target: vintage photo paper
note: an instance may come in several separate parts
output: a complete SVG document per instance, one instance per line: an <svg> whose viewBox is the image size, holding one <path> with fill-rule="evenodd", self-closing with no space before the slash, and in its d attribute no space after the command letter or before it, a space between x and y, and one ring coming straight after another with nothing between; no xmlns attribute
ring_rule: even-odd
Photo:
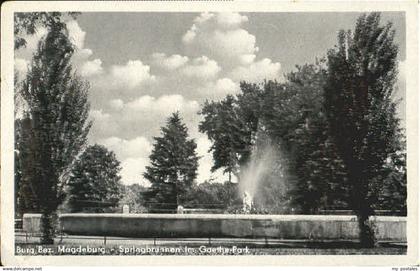
<svg viewBox="0 0 420 271"><path fill-rule="evenodd" d="M253 1L89 2L22 2L4 2L1 12L1 262L8 266L78 265L389 265L394 266L418 264L418 35L417 3L412 1L362 2Z"/></svg>

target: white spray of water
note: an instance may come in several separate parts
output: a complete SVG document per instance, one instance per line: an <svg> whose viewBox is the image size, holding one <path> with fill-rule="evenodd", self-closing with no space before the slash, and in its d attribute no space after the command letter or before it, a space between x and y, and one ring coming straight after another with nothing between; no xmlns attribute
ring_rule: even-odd
<svg viewBox="0 0 420 271"><path fill-rule="evenodd" d="M254 148L251 155L250 160L245 168L244 167L241 171L239 184L239 188L244 200L244 204L252 205L254 198L261 183L272 171L276 158L276 152L272 146L265 145L267 146L259 146ZM248 201L245 204L245 198Z"/></svg>

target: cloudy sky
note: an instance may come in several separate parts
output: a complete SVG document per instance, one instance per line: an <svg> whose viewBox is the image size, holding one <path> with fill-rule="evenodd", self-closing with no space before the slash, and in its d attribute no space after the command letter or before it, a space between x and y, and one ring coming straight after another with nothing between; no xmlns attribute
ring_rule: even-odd
<svg viewBox="0 0 420 271"><path fill-rule="evenodd" d="M152 148L153 136L159 136L159 130L171 113L179 110L189 129L190 135L198 144L197 152L201 156L198 177L199 183L213 177L220 181L226 179L218 172L211 174L212 159L208 151L210 144L205 135L198 132L200 117L197 113L205 99L218 99L238 91L238 81L243 80L258 82L265 78L282 80L283 74L292 71L295 65L314 62L315 58L325 56L327 50L334 46L338 29L352 29L359 14L354 13L198 13L82 13L76 20L69 20L67 24L71 38L77 49L73 59L74 68L91 84L90 94L91 110L90 115L94 124L89 136L89 142L103 144L115 152L122 165L122 181L126 184L138 183L147 184L142 175ZM15 53L15 69L23 76L38 41L46 33L46 29L39 29L35 36L27 37L28 45ZM396 30L396 41L400 48L399 60L402 68L405 60L405 25L403 13L383 13L383 21L392 21ZM400 80L405 73L400 72Z"/></svg>

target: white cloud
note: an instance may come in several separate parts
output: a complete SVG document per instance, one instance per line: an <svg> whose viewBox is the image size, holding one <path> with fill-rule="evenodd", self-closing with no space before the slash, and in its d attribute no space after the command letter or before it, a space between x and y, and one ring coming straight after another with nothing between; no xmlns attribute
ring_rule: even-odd
<svg viewBox="0 0 420 271"><path fill-rule="evenodd" d="M227 66L232 66L248 64L253 60L258 49L256 42L255 36L250 33L241 27L242 22L247 22L248 18L237 13L221 13L215 14L203 13L195 19L193 26L185 33L182 40L192 54L208 55L210 57Z"/></svg>
<svg viewBox="0 0 420 271"><path fill-rule="evenodd" d="M87 62L83 63L80 69L80 74L87 77L99 74L103 72L102 63L103 62L99 59L95 59L91 61L85 61Z"/></svg>
<svg viewBox="0 0 420 271"><path fill-rule="evenodd" d="M151 185L150 184L147 180L144 179L142 175L145 170L145 168L149 163L148 159L144 158L129 158L122 161L121 164L122 169L120 173L121 175L121 179L122 183L126 185L130 185L136 183L147 187Z"/></svg>
<svg viewBox="0 0 420 271"><path fill-rule="evenodd" d="M73 58L79 61L87 60L91 55L92 57L93 51L91 49L87 48L81 48L83 49L78 49L76 50L74 55Z"/></svg>
<svg viewBox="0 0 420 271"><path fill-rule="evenodd" d="M216 16L214 13L204 12L202 13L194 19L194 22L199 24L203 24L208 21L209 21Z"/></svg>
<svg viewBox="0 0 420 271"><path fill-rule="evenodd" d="M127 158L132 158L141 157L146 158L149 156L152 146L148 140L144 137L137 137L133 139L128 140L113 136L113 137L106 138L98 141L98 143L105 146L116 153L118 159L123 160Z"/></svg>
<svg viewBox="0 0 420 271"><path fill-rule="evenodd" d="M196 34L197 28L194 24L187 32L183 35L182 40L185 44L191 44L194 40L196 38Z"/></svg>
<svg viewBox="0 0 420 271"><path fill-rule="evenodd" d="M117 111L122 109L124 104L124 102L120 99L112 99L109 103L110 107L115 110L117 110Z"/></svg>
<svg viewBox="0 0 420 271"><path fill-rule="evenodd" d="M234 94L238 92L239 92L239 84L232 81L231 79L227 78L223 78L218 80L217 79L215 86L215 91L216 93L227 94Z"/></svg>
<svg viewBox="0 0 420 271"><path fill-rule="evenodd" d="M94 122L90 131L90 135L95 137L94 135L111 134L113 134L117 132L117 124L114 120L112 115L108 113L104 113L103 110L91 110L90 113L90 119Z"/></svg>
<svg viewBox="0 0 420 271"><path fill-rule="evenodd" d="M77 47L75 48L81 49L84 47L84 43L86 34L86 32L81 29L77 21L73 20L69 20L71 21L66 22L66 24L69 34L69 38L72 43Z"/></svg>
<svg viewBox="0 0 420 271"><path fill-rule="evenodd" d="M146 112L152 110L156 104L156 102L155 104L156 98L153 97L148 95L146 95L137 99L126 104L128 109L137 111L137 110Z"/></svg>
<svg viewBox="0 0 420 271"><path fill-rule="evenodd" d="M236 28L240 26L243 23L248 21L248 17L238 14L240 13L236 13L222 12L217 15L217 22L219 26L219 27L223 27L227 29Z"/></svg>
<svg viewBox="0 0 420 271"><path fill-rule="evenodd" d="M175 70L179 70L180 74L175 75L178 77L180 76L195 77L201 79L212 78L216 76L221 70L221 69L217 62L205 56L198 57L191 60L186 56L182 56L177 54L172 55L168 57L163 53L153 53L152 56L152 65L165 71L170 72L174 72ZM170 76L169 72L166 76Z"/></svg>
<svg viewBox="0 0 420 271"><path fill-rule="evenodd" d="M105 82L107 86L110 86L115 88L126 87L130 89L137 87L145 81L153 80L156 78L150 74L150 66L144 64L139 60L130 60L124 65L116 65L112 66L110 70L109 74L104 77L109 79Z"/></svg>
<svg viewBox="0 0 420 271"><path fill-rule="evenodd" d="M209 82L205 85L197 89L197 92L200 92L202 96L212 100L219 100L223 98L228 94L237 94L240 90L239 83L232 80L230 78L224 77L225 78L216 79L218 80Z"/></svg>
<svg viewBox="0 0 420 271"><path fill-rule="evenodd" d="M177 69L181 67L188 62L189 58L188 57L175 54L168 57L163 53L156 53L152 55L152 62L154 65L164 69L167 70L171 71Z"/></svg>
<svg viewBox="0 0 420 271"><path fill-rule="evenodd" d="M111 115L107 113L103 113L103 111L101 110L91 110L90 112L90 116L93 120L98 121L106 121L110 119L111 117Z"/></svg>
<svg viewBox="0 0 420 271"><path fill-rule="evenodd" d="M137 99L126 104L127 109L126 111L128 114L130 110L134 114L134 112L143 112L149 115L156 114L160 116L168 116L172 113L178 111L185 111L189 112L194 111L198 111L199 107L198 102L194 101L189 101L185 100L183 96L179 95L164 95L157 98L146 95Z"/></svg>
<svg viewBox="0 0 420 271"><path fill-rule="evenodd" d="M281 79L281 66L279 62L273 63L270 59L266 58L256 62L255 62L247 66L240 66L232 70L230 76L233 80L238 81L243 80L253 82L260 82L265 79L269 80L270 79Z"/></svg>
<svg viewBox="0 0 420 271"><path fill-rule="evenodd" d="M156 75L156 80L153 81L153 84L148 84L147 88L143 86L141 91L154 97L171 93L182 93L185 98L195 100L203 98L202 94L206 92L199 91L210 86L214 86L217 80L225 73L216 61L205 56L190 58L178 55L167 56L161 53L152 54L151 60L152 69Z"/></svg>
<svg viewBox="0 0 420 271"><path fill-rule="evenodd" d="M256 37L248 32L243 26L248 20L248 17L237 13L203 13L195 18L194 23L188 31L184 34L183 39L187 52L193 55L205 55L214 60L221 66L224 72L220 77L224 79L229 79L238 82L243 80L255 82L259 82L265 79L273 79L282 80L281 75L281 64L268 58L257 59L257 54L259 50L256 44ZM215 89L222 89L221 84L227 85L229 81L216 81L222 79L218 78L214 83ZM231 84L231 90L235 89L233 84ZM209 89L208 85L203 89Z"/></svg>
<svg viewBox="0 0 420 271"><path fill-rule="evenodd" d="M254 54L244 54L239 57L239 62L240 60L241 65L247 65L253 63L256 57L256 55Z"/></svg>
<svg viewBox="0 0 420 271"><path fill-rule="evenodd" d="M226 56L230 58L238 58L240 64L245 64L251 58L253 58L254 53L258 52L258 48L254 46L256 41L255 36L249 34L245 29L237 29L224 32L220 31L215 31L213 34L212 39L216 48L214 49L219 51L222 56Z"/></svg>
<svg viewBox="0 0 420 271"><path fill-rule="evenodd" d="M175 94L176 95L163 95L156 98L149 95L145 95L125 103L120 99L109 100L104 107L110 109L110 111L98 110L92 110L91 115L94 122L90 135L90 139L94 142L101 139L114 136L122 138L129 138L135 136L142 136L150 138L159 134L160 127L164 125L168 117L174 112L179 111L184 120L187 125L191 124L195 124L198 117L199 105L198 101L185 99L183 96Z"/></svg>
<svg viewBox="0 0 420 271"><path fill-rule="evenodd" d="M92 65L92 70L94 69L98 73L90 75L95 75L88 78L91 84L90 96L95 98L91 100L93 108L105 108L110 106L110 100L114 99L129 100L135 99L141 94L145 95L145 92L155 95L154 90L158 81L156 76L151 74L149 65L145 64L140 60L128 60L125 64L119 65L112 65L109 67L102 68L99 62Z"/></svg>
<svg viewBox="0 0 420 271"><path fill-rule="evenodd" d="M219 73L221 69L219 65L218 65L216 61L212 60L205 56L201 56L201 57L196 58L188 65L183 68L181 72L185 75L189 77L193 77L205 79L209 79L213 78Z"/></svg>

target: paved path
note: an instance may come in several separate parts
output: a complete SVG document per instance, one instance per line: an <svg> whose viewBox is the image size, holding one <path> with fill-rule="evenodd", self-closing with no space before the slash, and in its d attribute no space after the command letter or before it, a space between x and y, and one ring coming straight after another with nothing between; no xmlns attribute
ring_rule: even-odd
<svg viewBox="0 0 420 271"><path fill-rule="evenodd" d="M155 245L160 246L178 246L182 245L197 246L205 245L208 246L229 246L236 245L240 246L259 247L265 246L276 247L283 247L288 248L295 247L353 247L357 246L357 241L332 241L316 242L308 240L291 240L269 239L220 238L134 238L113 237L93 236L87 236L64 235L55 238L55 244L82 245L95 245L100 246L105 244L108 246L118 246L120 245L129 246L133 245L138 246L151 246ZM15 240L17 244L39 244L41 238L34 236L30 236L23 233L16 233ZM387 247L403 247L407 245L405 243L381 242L379 245Z"/></svg>

